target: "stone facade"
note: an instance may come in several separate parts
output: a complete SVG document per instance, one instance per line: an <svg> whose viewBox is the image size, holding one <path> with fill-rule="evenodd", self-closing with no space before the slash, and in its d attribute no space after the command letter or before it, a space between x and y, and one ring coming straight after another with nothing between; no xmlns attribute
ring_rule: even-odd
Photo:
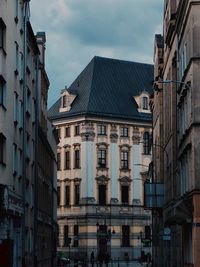
<svg viewBox="0 0 200 267"><path fill-rule="evenodd" d="M36 38L33 32L29 19L29 1L0 1L0 175L0 193L1 197L0 206L0 259L2 266L54 266L55 260L55 232L56 216L55 211L56 189L54 180L56 180L56 169L55 150L56 144L51 125L47 121L47 96L49 84L44 65L44 57L45 34L38 33ZM48 222L42 223L42 236L40 241L37 232L41 224L40 213L44 217L48 218ZM38 158L39 148L41 149L45 160L38 162ZM47 159L51 164L51 168L47 172L43 171L47 164ZM39 258L39 247L43 247L44 254ZM48 204L48 212L43 207L44 203ZM42 177L42 184L38 181L40 174ZM44 248L48 246L48 254ZM42 190L43 198L39 195ZM50 147L50 139L52 143Z"/></svg>
<svg viewBox="0 0 200 267"><path fill-rule="evenodd" d="M159 123L163 132L160 136L159 143L164 148L162 163L164 167L165 198L165 202L162 221L163 227L169 227L171 232L171 240L164 241L164 254L162 266L182 266L180 267L192 266L196 267L200 265L199 248L199 233L198 229L199 221L199 202L198 198L199 192L199 179L198 175L199 167L199 151L198 149L199 123L199 43L198 38L200 29L199 24L200 5L198 1L173 1L167 0L164 5L164 26L163 67L155 82L155 86L154 101L153 105L154 109L153 114L156 119L156 111L162 105L163 117L163 124ZM159 135L155 127L153 131L155 138ZM160 94L161 100L157 102L157 94ZM156 157L154 157L155 166L158 166L156 162ZM160 266L159 264L154 266Z"/></svg>

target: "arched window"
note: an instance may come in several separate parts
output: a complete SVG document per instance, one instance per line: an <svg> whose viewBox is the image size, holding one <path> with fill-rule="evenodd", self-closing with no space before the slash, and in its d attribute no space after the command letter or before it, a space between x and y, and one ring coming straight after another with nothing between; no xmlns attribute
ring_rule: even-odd
<svg viewBox="0 0 200 267"><path fill-rule="evenodd" d="M150 154L151 147L150 140L150 136L149 132L144 132L143 139L143 153L146 154Z"/></svg>

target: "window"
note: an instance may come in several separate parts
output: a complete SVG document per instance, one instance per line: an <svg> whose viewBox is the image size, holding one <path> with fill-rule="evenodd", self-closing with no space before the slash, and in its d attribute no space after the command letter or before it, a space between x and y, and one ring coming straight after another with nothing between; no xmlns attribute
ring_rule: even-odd
<svg viewBox="0 0 200 267"><path fill-rule="evenodd" d="M129 154L128 151L121 151L121 169L128 169L129 168L128 155Z"/></svg>
<svg viewBox="0 0 200 267"><path fill-rule="evenodd" d="M0 18L0 49L3 49L5 52L6 40L6 26L2 18Z"/></svg>
<svg viewBox="0 0 200 267"><path fill-rule="evenodd" d="M57 189L57 205L59 208L60 204L60 186L58 186Z"/></svg>
<svg viewBox="0 0 200 267"><path fill-rule="evenodd" d="M70 205L70 187L71 186L67 185L65 187L65 205L68 206Z"/></svg>
<svg viewBox="0 0 200 267"><path fill-rule="evenodd" d="M81 135L80 134L80 127L81 126L77 125L75 127L75 136Z"/></svg>
<svg viewBox="0 0 200 267"><path fill-rule="evenodd" d="M66 151L65 154L65 169L68 169L66 170L70 169L70 151Z"/></svg>
<svg viewBox="0 0 200 267"><path fill-rule="evenodd" d="M104 149L99 149L98 152L98 167L105 168L106 168L106 150Z"/></svg>
<svg viewBox="0 0 200 267"><path fill-rule="evenodd" d="M130 230L129 226L125 225L123 225L122 228L122 247L129 247L130 245Z"/></svg>
<svg viewBox="0 0 200 267"><path fill-rule="evenodd" d="M80 151L79 150L75 150L75 155L74 168L80 168Z"/></svg>
<svg viewBox="0 0 200 267"><path fill-rule="evenodd" d="M57 128L57 133L59 140L61 137L61 129L59 128Z"/></svg>
<svg viewBox="0 0 200 267"><path fill-rule="evenodd" d="M15 42L15 67L16 65L15 74L17 75L18 74L19 62L19 46L17 42Z"/></svg>
<svg viewBox="0 0 200 267"><path fill-rule="evenodd" d="M127 185L122 185L121 188L121 203L125 205L129 204L129 186Z"/></svg>
<svg viewBox="0 0 200 267"><path fill-rule="evenodd" d="M128 137L129 135L129 131L127 130L130 130L126 127L121 127L120 131L122 131L120 133L121 137Z"/></svg>
<svg viewBox="0 0 200 267"><path fill-rule="evenodd" d="M63 108L67 107L67 96L65 94L63 97Z"/></svg>
<svg viewBox="0 0 200 267"><path fill-rule="evenodd" d="M143 104L143 109L148 110L148 97L144 97L142 98Z"/></svg>
<svg viewBox="0 0 200 267"><path fill-rule="evenodd" d="M69 235L68 237L69 233L69 229L68 225L64 225L64 246L68 246L69 244Z"/></svg>
<svg viewBox="0 0 200 267"><path fill-rule="evenodd" d="M99 198L99 205L106 205L106 185L102 184L99 184L98 188Z"/></svg>
<svg viewBox="0 0 200 267"><path fill-rule="evenodd" d="M17 174L18 164L18 156L17 145L15 144L13 144L13 175L16 175Z"/></svg>
<svg viewBox="0 0 200 267"><path fill-rule="evenodd" d="M59 151L57 154L57 170L61 170L61 156Z"/></svg>
<svg viewBox="0 0 200 267"><path fill-rule="evenodd" d="M65 137L70 137L70 127L66 127L65 130Z"/></svg>
<svg viewBox="0 0 200 267"><path fill-rule="evenodd" d="M29 116L30 115L31 109L31 92L29 88L27 86L26 99L26 112Z"/></svg>
<svg viewBox="0 0 200 267"><path fill-rule="evenodd" d="M98 125L98 135L106 135L106 125Z"/></svg>
<svg viewBox="0 0 200 267"><path fill-rule="evenodd" d="M0 105L4 107L5 109L6 107L6 82L2 75L0 75Z"/></svg>
<svg viewBox="0 0 200 267"><path fill-rule="evenodd" d="M21 130L23 127L23 103L20 99L19 104L19 129Z"/></svg>
<svg viewBox="0 0 200 267"><path fill-rule="evenodd" d="M23 161L22 155L22 151L20 148L18 152L19 154L18 167L19 177L22 177Z"/></svg>
<svg viewBox="0 0 200 267"><path fill-rule="evenodd" d="M79 226L78 225L74 225L74 247L78 247L79 243L79 236L78 238L79 232Z"/></svg>
<svg viewBox="0 0 200 267"><path fill-rule="evenodd" d="M19 111L18 99L18 95L15 91L14 93L14 121L15 125L18 123Z"/></svg>
<svg viewBox="0 0 200 267"><path fill-rule="evenodd" d="M20 79L20 83L22 83L23 79L23 54L24 53L20 52L20 60L19 69Z"/></svg>
<svg viewBox="0 0 200 267"><path fill-rule="evenodd" d="M18 23L18 14L19 4L19 0L15 0L15 22Z"/></svg>
<svg viewBox="0 0 200 267"><path fill-rule="evenodd" d="M143 136L143 153L147 155L148 154L150 154L151 147L150 144L150 137L149 132L145 132Z"/></svg>
<svg viewBox="0 0 200 267"><path fill-rule="evenodd" d="M26 159L29 160L30 160L30 155L31 157L30 152L31 152L30 147L30 136L27 132L26 141Z"/></svg>
<svg viewBox="0 0 200 267"><path fill-rule="evenodd" d="M75 196L74 203L75 205L79 205L80 197L80 185L79 184L75 184L74 191L75 191L74 194L75 192L74 198Z"/></svg>
<svg viewBox="0 0 200 267"><path fill-rule="evenodd" d="M6 165L5 164L5 159L6 145L6 138L1 132L0 134L0 164Z"/></svg>

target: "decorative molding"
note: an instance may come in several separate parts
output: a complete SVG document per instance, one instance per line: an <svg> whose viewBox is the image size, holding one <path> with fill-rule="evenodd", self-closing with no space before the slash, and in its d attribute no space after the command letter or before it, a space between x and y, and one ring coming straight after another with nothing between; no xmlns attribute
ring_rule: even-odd
<svg viewBox="0 0 200 267"><path fill-rule="evenodd" d="M140 135L138 127L134 127L132 141L133 139L133 144L137 144L138 145L140 141L141 138Z"/></svg>
<svg viewBox="0 0 200 267"><path fill-rule="evenodd" d="M81 180L82 179L77 177L73 179L75 185L76 184L80 184Z"/></svg>
<svg viewBox="0 0 200 267"><path fill-rule="evenodd" d="M96 176L97 183L100 184L106 185L110 179L104 175L102 175L97 177Z"/></svg>
<svg viewBox="0 0 200 267"><path fill-rule="evenodd" d="M96 201L94 197L83 197L85 198L81 198L80 203L80 204L84 205L82 204L94 204Z"/></svg>
<svg viewBox="0 0 200 267"><path fill-rule="evenodd" d="M132 180L130 177L126 176L122 177L121 178L120 176L119 181L121 185L125 185L129 186Z"/></svg>
<svg viewBox="0 0 200 267"><path fill-rule="evenodd" d="M81 134L82 142L87 141L92 141L93 143L95 136L94 126L92 122L84 122L83 124L82 122L81 129Z"/></svg>
<svg viewBox="0 0 200 267"><path fill-rule="evenodd" d="M119 145L120 149L120 151L128 151L126 150L130 151L131 147L129 144L121 144L123 145Z"/></svg>

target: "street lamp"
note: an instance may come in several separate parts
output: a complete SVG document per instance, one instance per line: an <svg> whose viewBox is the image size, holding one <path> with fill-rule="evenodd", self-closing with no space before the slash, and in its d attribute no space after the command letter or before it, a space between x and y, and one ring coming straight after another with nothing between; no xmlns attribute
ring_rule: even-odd
<svg viewBox="0 0 200 267"><path fill-rule="evenodd" d="M190 81L186 82L174 80L164 80L162 81L155 81L156 83L165 84L169 84L173 83L183 85L188 89L191 89L191 83ZM154 90L159 92L160 91L164 90L162 88L158 88L154 87Z"/></svg>

